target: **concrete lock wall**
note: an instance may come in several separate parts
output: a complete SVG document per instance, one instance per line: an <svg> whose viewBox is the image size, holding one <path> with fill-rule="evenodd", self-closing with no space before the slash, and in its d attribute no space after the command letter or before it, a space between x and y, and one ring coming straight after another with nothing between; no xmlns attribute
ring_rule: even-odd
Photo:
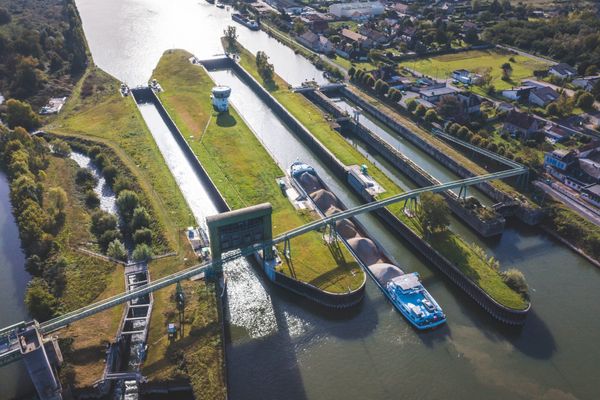
<svg viewBox="0 0 600 400"><path fill-rule="evenodd" d="M530 304L526 310L516 310L505 307L494 300L478 286L459 270L448 260L440 254L399 220L394 214L385 208L381 208L374 213L393 231L409 242L422 256L444 273L447 277L472 298L486 311L495 318L505 323L516 325L523 324L530 308ZM232 68L272 109L305 144L346 184L349 189L356 192L356 189L347 181L347 168L327 149L294 117L249 74L240 66L232 60L231 64ZM374 201L374 198L362 190L358 195L368 202Z"/></svg>

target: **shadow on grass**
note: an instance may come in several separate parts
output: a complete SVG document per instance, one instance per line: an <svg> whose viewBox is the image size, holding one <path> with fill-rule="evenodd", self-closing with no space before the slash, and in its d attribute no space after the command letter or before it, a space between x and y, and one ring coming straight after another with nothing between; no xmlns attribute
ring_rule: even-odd
<svg viewBox="0 0 600 400"><path fill-rule="evenodd" d="M219 113L217 117L217 125L221 127L232 127L236 125L237 121L231 114L227 113Z"/></svg>
<svg viewBox="0 0 600 400"><path fill-rule="evenodd" d="M469 262L469 252L464 247L459 244L459 239L455 236L451 235L451 232L446 230L441 232L431 233L425 240L436 250L470 277L471 279L476 280L479 278L479 274L472 268L468 268Z"/></svg>

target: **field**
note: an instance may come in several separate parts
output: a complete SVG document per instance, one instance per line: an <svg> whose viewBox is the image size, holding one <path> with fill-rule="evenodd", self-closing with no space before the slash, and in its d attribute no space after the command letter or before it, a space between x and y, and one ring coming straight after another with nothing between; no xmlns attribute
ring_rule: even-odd
<svg viewBox="0 0 600 400"><path fill-rule="evenodd" d="M522 79L532 77L534 70L539 70L547 68L549 64L528 57L495 50L489 50L481 51L477 50L445 55L429 58L407 61L400 64L401 67L405 67L419 72L425 75L441 79L450 78L452 71L459 69L466 69L472 72L481 73L491 67L492 85L498 90L506 89L519 85ZM501 65L508 62L511 64L513 70L510 81L505 81L501 79L502 75ZM514 62L508 60L514 58Z"/></svg>
<svg viewBox="0 0 600 400"><path fill-rule="evenodd" d="M385 198L403 192L390 179L353 147L338 133L331 127L322 112L313 104L302 95L290 91L286 82L280 77L276 75L274 84L265 84L258 73L253 55L239 46L241 65L269 90L273 96L293 114L326 147L343 163L347 165L358 164L367 164L370 175L387 191L380 198ZM431 245L450 260L468 276L500 303L516 309L522 309L526 307L526 302L515 292L508 288L501 278L499 274L491 269L484 260L475 255L470 246L457 235L447 230L447 233L427 239ZM393 212L416 232L424 237L419 221L415 218L408 218L402 211L402 205L396 204L388 207Z"/></svg>
<svg viewBox="0 0 600 400"><path fill-rule="evenodd" d="M273 207L273 232L278 234L309 222L315 216L305 213L298 213L281 193L276 179L284 174L234 109L227 114L218 114L213 111L208 94L214 83L204 70L189 63L190 54L182 51L170 51L164 54L153 74L158 79L165 90L160 96L168 111L172 115L197 156L227 201L231 208L236 209L264 202L270 202ZM295 272L298 279L332 292L345 292L350 288L357 288L362 282L364 276L358 265L348 252L344 252L342 258L336 259L331 249L323 243L320 232L314 232L292 240L295 255L293 265L285 265L283 271L291 275Z"/></svg>

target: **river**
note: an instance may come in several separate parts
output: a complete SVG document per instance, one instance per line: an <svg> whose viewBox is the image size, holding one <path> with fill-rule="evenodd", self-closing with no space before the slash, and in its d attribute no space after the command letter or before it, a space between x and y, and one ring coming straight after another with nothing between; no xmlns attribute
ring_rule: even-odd
<svg viewBox="0 0 600 400"><path fill-rule="evenodd" d="M12 213L9 183L5 173L0 170L0 294L0 303L2 307L0 314L0 326L6 326L29 319L27 309L24 303L24 296L27 283L30 279L30 275L24 270L25 256L20 246L18 227ZM11 398L31 392L32 388L23 362L19 361L8 366L0 368L0 398Z"/></svg>
<svg viewBox="0 0 600 400"><path fill-rule="evenodd" d="M339 314L325 311L271 286L251 270L239 269L236 280L261 293L260 306L246 309L246 321L230 321L227 348L231 399L261 398L314 399L368 398L373 399L428 398L501 399L510 398L597 398L599 392L597 378L600 373L600 346L597 339L600 328L600 271L536 229L510 223L501 239L479 240L469 229L458 227L468 240L476 241L500 260L504 268L514 266L523 271L530 284L533 310L522 328L510 328L497 323L435 270L421 261L403 242L387 232L376 218L365 216L360 219L407 271L419 271L426 286L448 315L447 325L433 332L416 333L369 280L365 300L356 310ZM171 47L185 48L201 58L221 53L219 36L226 25L232 24L227 13L201 1L181 0L174 4L158 0L77 0L92 53L97 65L132 85L147 81L162 52ZM358 203L288 131L254 94L231 73L218 71L212 75L233 88L232 102L282 165L298 157L313 164L332 188L349 207ZM294 85L319 74L312 66L262 32L251 32L238 25L239 40L254 52L259 49L266 51L279 74ZM229 299L247 297L244 286L229 293ZM162 133L161 137L170 147L175 142ZM184 161L184 156L174 154L175 160Z"/></svg>

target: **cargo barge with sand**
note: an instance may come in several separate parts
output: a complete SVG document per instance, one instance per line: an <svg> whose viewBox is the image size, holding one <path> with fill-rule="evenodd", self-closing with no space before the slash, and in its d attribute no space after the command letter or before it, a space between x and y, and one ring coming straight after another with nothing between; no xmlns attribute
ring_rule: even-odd
<svg viewBox="0 0 600 400"><path fill-rule="evenodd" d="M398 267L382 247L370 239L366 230L355 218L339 220L335 222L333 235L339 236L371 277L396 308L416 329L423 330L433 328L444 323L446 318L441 308L420 282L418 273L407 274ZM323 216L330 216L346 209L344 205L320 178L312 166L296 160L290 167L288 171L290 182L298 193L312 204L317 212ZM369 178L365 171L355 171L354 178L368 180ZM366 177L357 176L362 174Z"/></svg>

